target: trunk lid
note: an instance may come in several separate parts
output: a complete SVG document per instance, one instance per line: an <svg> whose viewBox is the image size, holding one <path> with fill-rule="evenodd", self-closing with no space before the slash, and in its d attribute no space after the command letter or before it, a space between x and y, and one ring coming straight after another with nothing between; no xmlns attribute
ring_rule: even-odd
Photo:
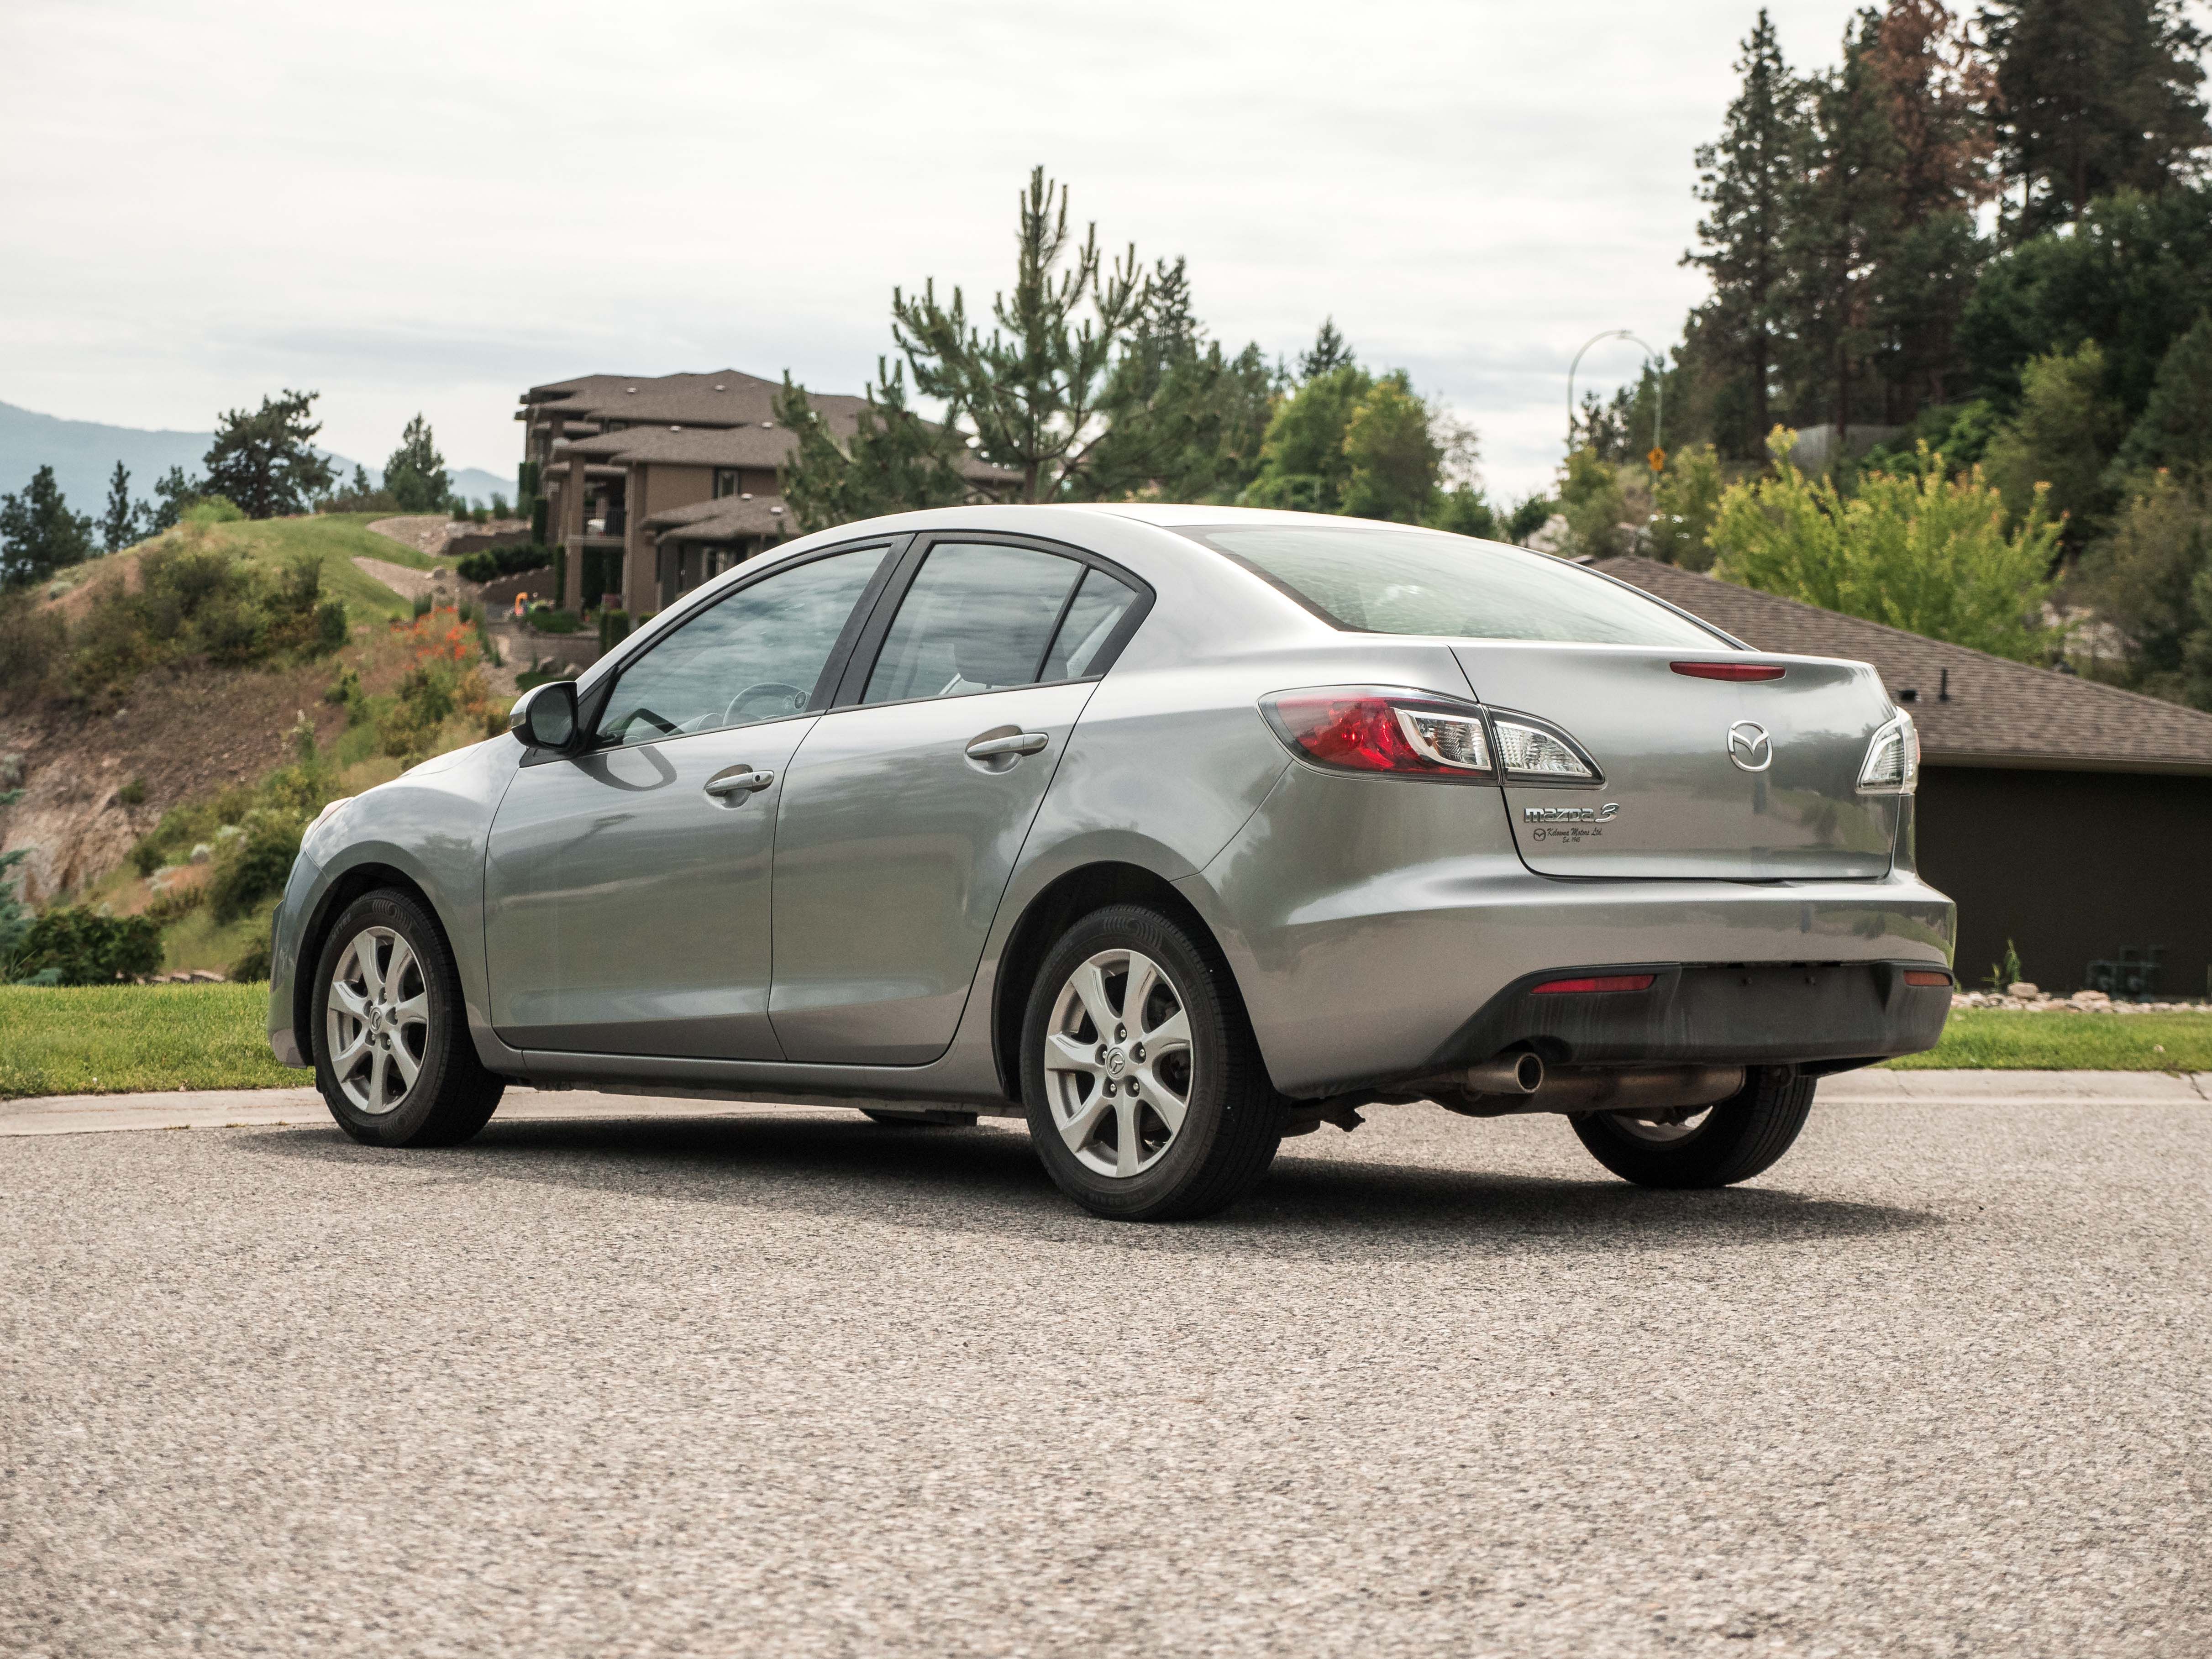
<svg viewBox="0 0 2212 1659"><path fill-rule="evenodd" d="M1483 641L1453 647L1475 694L1496 712L1519 711L1561 729L1594 758L1605 778L1601 788L1506 782L1503 792L1521 857L1533 871L1559 876L1754 880L1878 878L1889 870L1899 816L1897 796L1860 794L1856 782L1873 735L1894 712L1875 672L1864 664L1808 657L1645 647ZM1670 665L1682 662L1770 665L1785 671L1778 679L1744 684L1685 676Z"/></svg>

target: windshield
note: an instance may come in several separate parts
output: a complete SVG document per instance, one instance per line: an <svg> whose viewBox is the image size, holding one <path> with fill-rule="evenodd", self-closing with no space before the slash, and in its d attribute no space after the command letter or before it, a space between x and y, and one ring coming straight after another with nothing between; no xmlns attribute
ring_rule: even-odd
<svg viewBox="0 0 2212 1659"><path fill-rule="evenodd" d="M1715 634L1638 592L1545 554L1436 532L1320 525L1261 527L1218 526L1182 532L1244 563L1342 629L1504 640L1714 648Z"/></svg>

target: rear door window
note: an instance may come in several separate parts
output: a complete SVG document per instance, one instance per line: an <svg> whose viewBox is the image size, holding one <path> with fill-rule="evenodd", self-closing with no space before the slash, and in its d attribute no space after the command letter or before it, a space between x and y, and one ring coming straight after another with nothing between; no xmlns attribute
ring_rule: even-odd
<svg viewBox="0 0 2212 1659"><path fill-rule="evenodd" d="M932 547L902 599L875 662L861 701L867 703L970 695L1036 683L1086 567L1076 560L1026 547L985 543L945 542Z"/></svg>

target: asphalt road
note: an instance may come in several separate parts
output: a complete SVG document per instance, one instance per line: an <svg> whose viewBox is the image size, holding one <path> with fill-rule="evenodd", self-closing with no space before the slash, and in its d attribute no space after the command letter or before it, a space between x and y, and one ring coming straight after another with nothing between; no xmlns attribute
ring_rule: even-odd
<svg viewBox="0 0 2212 1659"><path fill-rule="evenodd" d="M1370 1127L1291 1142L1258 1200L1203 1225L1142 1230L1088 1220L1050 1189L1017 1128L884 1129L840 1114L757 1110L709 1120L498 1121L468 1149L407 1155L357 1148L325 1127L37 1135L0 1140L0 1651L13 1655L1727 1654L2188 1655L2212 1653L2211 1105L2183 1099L1829 1103L1788 1160L1747 1188L1661 1195L1612 1182L1556 1121L1468 1121L1424 1108L1377 1109Z"/></svg>

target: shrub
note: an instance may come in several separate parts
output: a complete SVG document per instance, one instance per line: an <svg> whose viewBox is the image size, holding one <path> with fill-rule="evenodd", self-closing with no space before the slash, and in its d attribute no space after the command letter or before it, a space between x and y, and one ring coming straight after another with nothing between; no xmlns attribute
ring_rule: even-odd
<svg viewBox="0 0 2212 1659"><path fill-rule="evenodd" d="M118 804L126 806L134 806L143 804L146 797L146 789L143 778L135 776L118 789L115 798Z"/></svg>
<svg viewBox="0 0 2212 1659"><path fill-rule="evenodd" d="M219 494L210 494L198 496L191 506L184 509L179 522L191 526L246 521L249 515L227 497Z"/></svg>
<svg viewBox="0 0 2212 1659"><path fill-rule="evenodd" d="M1705 444L1681 451L1669 458L1655 487L1655 509L1650 528L1653 557L1694 570L1708 569L1715 557L1707 540L1724 488L1718 457L1713 445Z"/></svg>
<svg viewBox="0 0 2212 1659"><path fill-rule="evenodd" d="M268 938L261 937L255 939L228 969L227 976L229 981L240 983L265 982L272 976L272 945Z"/></svg>
<svg viewBox="0 0 2212 1659"><path fill-rule="evenodd" d="M227 924L247 914L259 900L282 892L298 854L304 824L296 812L273 809L259 809L248 814L243 834L229 842L217 858L214 877L207 884L207 901L216 921Z"/></svg>
<svg viewBox="0 0 2212 1659"><path fill-rule="evenodd" d="M194 882L167 887L154 896L142 914L158 926L164 927L199 908L206 901L208 895L204 884Z"/></svg>
<svg viewBox="0 0 2212 1659"><path fill-rule="evenodd" d="M501 545L465 555L456 561L455 570L466 580L483 583L504 576L546 567L555 558L552 550L537 543Z"/></svg>
<svg viewBox="0 0 2212 1659"><path fill-rule="evenodd" d="M66 651L66 628L59 614L38 605L27 592L0 593L0 702L35 695L46 686Z"/></svg>
<svg viewBox="0 0 2212 1659"><path fill-rule="evenodd" d="M1710 543L1719 556L1715 574L1746 586L2019 660L2035 660L2050 647L2039 615L2057 542L2057 527L2044 514L2039 491L2023 524L2008 532L2006 504L1975 469L1956 481L1947 477L1941 457L1923 453L1917 475L1874 473L1862 477L1855 496L1844 497L1831 479L1810 479L1786 459L1797 434L1778 427L1768 441L1776 460L1771 474L1729 487L1717 504Z"/></svg>
<svg viewBox="0 0 2212 1659"><path fill-rule="evenodd" d="M569 635L577 632L581 621L574 612L552 607L534 608L527 613L527 620L531 627L539 632L555 635Z"/></svg>
<svg viewBox="0 0 2212 1659"><path fill-rule="evenodd" d="M44 913L31 925L12 969L16 977L69 985L99 984L158 970L163 958L159 924L145 917L117 918L76 908L56 907Z"/></svg>

